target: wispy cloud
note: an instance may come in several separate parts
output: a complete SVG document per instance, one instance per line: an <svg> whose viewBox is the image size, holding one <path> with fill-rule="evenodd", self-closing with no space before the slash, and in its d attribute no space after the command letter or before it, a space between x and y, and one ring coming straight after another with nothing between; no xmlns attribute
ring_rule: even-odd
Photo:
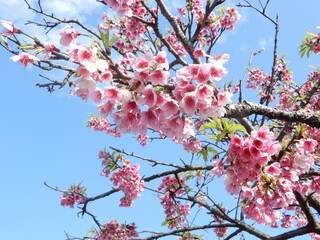
<svg viewBox="0 0 320 240"><path fill-rule="evenodd" d="M41 5L44 11L50 14L52 13L60 18L70 19L74 19L78 20L92 28L96 28L97 23L104 10L108 10L103 4L99 3L95 0L42 0ZM25 26L24 24L28 21L37 21L42 22L43 17L29 9L28 8L26 3L22 0L0 0L0 19L6 20L14 22L16 27L30 33L38 38L42 41L51 41L57 43L59 40L59 36L57 33L58 29L54 29L46 35L44 29L31 24ZM28 0L28 3L32 6L38 9L38 0ZM12 9L18 9L15 11Z"/></svg>
<svg viewBox="0 0 320 240"><path fill-rule="evenodd" d="M97 9L102 7L103 5L94 0L67 0L69 1L63 0L45 0L47 1L43 1L42 5L44 9L48 12L53 13L59 17L63 17L69 19L73 18L77 19L81 21L85 21L88 16L90 16L91 13Z"/></svg>
<svg viewBox="0 0 320 240"><path fill-rule="evenodd" d="M27 6L23 0L9 0L11 1L5 0L0 0L0 19L5 20L11 21L17 23L23 23L27 21L27 20L31 20L35 18L35 13L29 10ZM29 0L30 4L34 4L35 0Z"/></svg>
<svg viewBox="0 0 320 240"><path fill-rule="evenodd" d="M273 37L269 36L270 37L260 37L258 41L258 45L260 49L265 48L265 49L271 46L272 46L274 40Z"/></svg>

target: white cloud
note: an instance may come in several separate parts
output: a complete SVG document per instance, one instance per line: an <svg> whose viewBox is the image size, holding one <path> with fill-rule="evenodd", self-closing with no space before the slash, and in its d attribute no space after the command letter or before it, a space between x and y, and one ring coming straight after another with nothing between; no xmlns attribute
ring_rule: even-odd
<svg viewBox="0 0 320 240"><path fill-rule="evenodd" d="M258 45L260 49L265 48L269 48L267 47L272 46L274 40L273 37L269 36L270 37L260 37L258 41Z"/></svg>
<svg viewBox="0 0 320 240"><path fill-rule="evenodd" d="M23 0L0 0L0 19L5 20L11 21L17 24L26 22L27 20L31 20L35 17L35 13L29 10L26 4ZM35 0L28 1L32 4L34 4Z"/></svg>
<svg viewBox="0 0 320 240"><path fill-rule="evenodd" d="M103 6L102 4L94 0L67 0L69 1L63 0L46 0L41 2L44 10L50 13L53 13L59 17L62 17L68 19L72 19L70 18L81 20L79 21L84 21L93 11Z"/></svg>
<svg viewBox="0 0 320 240"><path fill-rule="evenodd" d="M249 12L247 8L238 8L239 14L240 12L241 17L238 23L236 24L243 25L241 24L246 24L249 20Z"/></svg>
<svg viewBox="0 0 320 240"><path fill-rule="evenodd" d="M0 20L14 21L15 27L24 31L32 36L35 36L43 42L50 41L57 44L60 38L57 31L64 26L60 26L52 30L46 35L45 32L50 29L43 29L42 27L38 27L33 24L24 25L29 21L43 22L43 16L34 12L28 8L24 0L0 0ZM102 15L104 8L107 9L104 5L94 0L41 0L41 5L44 11L50 14L52 13L59 18L71 19L75 19L90 26L92 29L96 28L98 21ZM39 9L38 0L28 0L28 3L33 7Z"/></svg>

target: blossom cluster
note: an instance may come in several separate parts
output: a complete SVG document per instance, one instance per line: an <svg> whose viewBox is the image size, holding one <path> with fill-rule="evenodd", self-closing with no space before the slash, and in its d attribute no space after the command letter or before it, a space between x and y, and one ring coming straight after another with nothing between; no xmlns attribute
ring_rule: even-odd
<svg viewBox="0 0 320 240"><path fill-rule="evenodd" d="M118 189L122 191L125 195L124 197L120 199L120 206L125 207L131 207L133 202L136 198L140 197L142 192L144 188L144 182L142 178L140 176L138 172L138 171L140 167L138 163L133 166L130 165L130 161L126 160L125 162L124 160L124 167L113 173L112 177L110 179L117 188Z"/></svg>
<svg viewBox="0 0 320 240"><path fill-rule="evenodd" d="M199 34L199 40L205 45L209 45L219 34L219 32L226 30L234 30L234 25L239 21L241 16L235 8L227 8L223 7L214 12L209 15L207 21L206 19L206 24ZM204 5L202 0L197 0L195 1L189 1L187 5L181 8L176 8L180 16L177 17L177 20L180 21L180 17L188 17L188 12L192 14L195 18L198 25L203 20L205 13Z"/></svg>
<svg viewBox="0 0 320 240"><path fill-rule="evenodd" d="M306 55L309 57L310 52L312 52L317 55L318 54L320 53L320 33L313 33L312 31L308 30L307 29L307 34L304 38L301 45L300 46L300 54L303 58L304 55Z"/></svg>
<svg viewBox="0 0 320 240"><path fill-rule="evenodd" d="M259 176L260 178L259 172L262 169L263 165L268 163L273 155L279 153L281 147L278 142L274 141L275 137L268 127L264 126L257 131L252 131L250 138L245 138L234 135L231 139L229 146L229 154L226 160L226 164L230 164L226 171L224 175L227 191L233 194L237 194L240 192L242 185L248 181L252 182L258 180Z"/></svg>
<svg viewBox="0 0 320 240"><path fill-rule="evenodd" d="M319 32L316 36L316 38L308 41L309 46L310 46L315 54L319 54L320 52L320 34Z"/></svg>
<svg viewBox="0 0 320 240"><path fill-rule="evenodd" d="M190 212L191 206L189 203L183 204L175 198L181 196L185 193L186 189L186 181L183 177L167 176L162 179L162 182L158 188L159 191L163 191L163 195L160 197L161 201L161 204L165 210L164 212L166 215L166 219L164 223L171 229L177 228L181 226L187 219Z"/></svg>
<svg viewBox="0 0 320 240"><path fill-rule="evenodd" d="M113 154L113 155L108 152L104 151L99 151L99 158L102 159L102 165L105 167L101 173L102 176L109 177L109 175L112 171L112 177L111 175L110 180L118 190L122 191L126 195L120 199L120 207L131 207L134 200L141 196L141 193L144 189L144 181L141 177L138 172L140 165L136 164L132 166L130 160L124 159L121 155Z"/></svg>
<svg viewBox="0 0 320 240"><path fill-rule="evenodd" d="M228 228L229 227L216 227L214 230L215 233L218 238L221 238L225 236L227 232ZM216 216L218 215L213 215L215 222L220 223L222 223L226 221L220 217ZM225 208L220 207L219 209L225 213L226 213L227 209Z"/></svg>
<svg viewBox="0 0 320 240"><path fill-rule="evenodd" d="M247 80L247 88L252 89L260 89L259 96L262 100L267 100L272 103L276 99L275 94L280 94L280 104L284 95L288 89L292 88L293 81L292 78L292 73L283 60L283 59L276 57L275 67L273 72L273 76L270 76L266 73L259 69L254 69L250 70L249 74L249 78ZM286 107L284 104L283 108L285 109Z"/></svg>
<svg viewBox="0 0 320 240"><path fill-rule="evenodd" d="M119 224L117 221L113 220L108 223L104 224L98 231L96 236L91 239L100 240L128 240L139 236L138 232L136 230L136 225L137 224L133 223L131 225L126 223L124 224Z"/></svg>
<svg viewBox="0 0 320 240"><path fill-rule="evenodd" d="M286 150L281 150L279 143L275 141L275 135L265 126L256 131L252 132L250 138L245 138L234 135L231 139L229 146L229 154L225 162L219 161L214 163L213 173L219 176L223 175L227 190L232 194L240 194L242 210L246 217L255 220L257 223L275 226L282 217L281 209L288 209L291 204L297 204L294 191L298 192L303 195L307 195L310 189L319 195L319 177L314 177L312 181L299 181L299 176L308 172L315 163L315 151L317 151L318 143L316 140L303 138L289 145ZM287 213L282 220L284 226L289 226L291 219ZM280 149L282 155L278 161L274 157L280 154Z"/></svg>
<svg viewBox="0 0 320 240"><path fill-rule="evenodd" d="M165 52L161 51L155 57L149 53L141 57L136 57L131 54L126 54L122 60L124 64L123 68L124 72L126 66L131 66L134 73L134 78L128 82L129 88L106 87L103 89L97 88L92 92L91 97L96 103L100 103L98 107L98 111L103 118L111 116L115 124L114 128L106 121L102 119L97 120L96 117L89 125L96 130L104 130L108 132L115 133L111 129L121 133L129 133L138 134L145 136L149 128L159 132L161 134L173 138L177 137L182 138L188 138L194 136L194 123L188 118L197 115L201 119L205 119L209 117L220 117L224 115L225 111L224 106L231 102L232 93L228 91L221 91L207 83L212 80L219 80L226 75L227 72L223 65L228 59L227 55L211 59L209 63L198 65L191 65L180 69L177 73L177 80L171 94L165 93L168 88L167 84L169 80L168 63ZM81 89L82 94L85 92L89 93L89 89L77 88L77 95ZM88 87L88 85L80 83L87 80L78 80L79 86ZM84 100L90 95L85 95Z"/></svg>
<svg viewBox="0 0 320 240"><path fill-rule="evenodd" d="M96 43L89 47L79 44L78 37L84 35L76 30L73 26L66 26L59 31L61 45L65 47L64 53L69 61L76 64L76 79L73 93L84 100L92 99L98 106L98 111L102 118L92 118L88 124L95 130L104 131L113 136L118 136L122 133L136 134L148 139L147 133L149 128L164 137L186 139L185 148L192 151L197 151L201 149L199 142L195 139L195 126L193 118L204 120L210 117L222 117L225 113L225 106L231 102L232 93L230 89L220 90L215 86L214 81L218 81L227 75L227 71L223 65L228 61L229 55L224 55L213 57L206 54L205 49L205 43L195 49L194 55L198 58L208 58L210 62L185 66L176 71L176 76L171 76L168 58L164 50L152 51L141 41L143 34L147 28L145 22L139 21L136 17L153 22L153 18L158 14L156 10L147 11L141 2L135 0L127 1L105 0L104 2L125 18L117 18L114 23L105 13L102 18L105 23L100 25L101 45ZM50 42L44 45L39 45L34 53L25 52L12 58L25 66L42 60L37 54L44 53L44 59L50 59L52 55L56 55L62 51ZM235 10L226 8L220 11L219 16L210 16L208 21L210 22L205 31L212 28L211 24L216 24L218 29L232 29L233 24L238 21L239 15ZM111 59L103 57L103 45L107 54L111 54L112 46L115 46L122 55L118 64L114 64ZM192 11L197 17L198 21L204 13L202 1L192 1ZM174 49L181 45L181 52L184 48L173 32L165 37ZM13 26L3 22L6 29L5 35L19 33ZM142 53L138 56L134 55L137 49ZM146 139L140 143L146 145ZM114 36L108 39L110 34Z"/></svg>
<svg viewBox="0 0 320 240"><path fill-rule="evenodd" d="M128 0L124 1L112 0L104 0L104 4L105 3L115 11L116 11L119 16L122 17L126 16L131 17L133 13L132 12L132 6L139 2L138 0Z"/></svg>
<svg viewBox="0 0 320 240"><path fill-rule="evenodd" d="M294 111L299 109L301 99L307 98L306 97L317 82L319 81L320 77L320 72L318 71L313 71L308 74L308 76L307 81L299 88L294 88L289 85L284 86L283 88L285 91L280 92L280 102L278 106L280 109L287 110L294 110ZM308 103L305 107L306 110L311 113L315 113L316 111L320 111L320 96L319 92L315 92L311 97Z"/></svg>
<svg viewBox="0 0 320 240"><path fill-rule="evenodd" d="M79 185L76 186L72 185L69 190L63 193L60 197L61 205L64 206L69 206L70 208L74 208L74 204L76 203L81 204L79 203L84 203L86 200L86 188L84 188Z"/></svg>

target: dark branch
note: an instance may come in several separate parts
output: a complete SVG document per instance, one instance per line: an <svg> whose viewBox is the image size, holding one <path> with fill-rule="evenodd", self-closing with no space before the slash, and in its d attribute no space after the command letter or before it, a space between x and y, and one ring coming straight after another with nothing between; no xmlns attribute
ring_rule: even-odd
<svg viewBox="0 0 320 240"><path fill-rule="evenodd" d="M280 110L259 104L250 102L244 102L242 103L234 104L230 104L225 107L227 111L224 117L239 118L247 117L253 114L257 114L259 115L268 117L269 119L280 120L290 122L297 122L304 123L312 127L320 128L320 117L319 115L307 113L303 111L286 111Z"/></svg>

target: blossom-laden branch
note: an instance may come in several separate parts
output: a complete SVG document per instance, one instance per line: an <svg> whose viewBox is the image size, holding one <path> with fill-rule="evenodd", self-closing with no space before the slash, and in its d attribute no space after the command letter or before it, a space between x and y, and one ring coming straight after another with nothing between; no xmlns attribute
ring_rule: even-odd
<svg viewBox="0 0 320 240"><path fill-rule="evenodd" d="M232 30L240 17L235 8L222 8L216 12L212 12L223 0L207 1L205 6L202 1L186 1L186 5L177 9L178 15L174 17L162 0L155 0L156 9L146 1L135 0L121 1L108 0L98 1L112 8L120 17L112 19L104 13L97 33L76 20L66 20L44 12L39 0L38 8L34 8L25 0L30 10L47 18L44 22L27 22L50 30L62 24L73 24L59 30L60 42L64 50L59 49L51 43L44 43L16 28L11 22L0 21L5 30L2 34L1 46L16 56L10 58L24 66L32 64L44 70L58 69L68 73L62 82L45 77L50 83L37 85L53 91L55 86L61 87L68 85L74 89L75 94L86 101L90 99L97 104L99 116L91 115L87 125L95 131L102 131L117 137L127 133L138 135L137 140L145 147L149 138L148 133L159 134L159 138L170 138L193 154L188 163L181 159L181 165L146 158L112 147L115 152L99 151L103 168L101 175L107 178L112 184L111 190L92 197L87 197L85 188L79 185L73 185L66 191L50 187L56 191L62 192L61 205L73 208L76 203L81 210L79 214L90 216L99 228L91 230L92 239L156 239L169 236L177 236L181 239L198 239L193 232L212 228L217 236L230 239L243 232L261 239L285 239L309 233L319 234L319 224L314 210L319 213L320 178L317 174L319 169L319 136L320 121L317 104L309 111L297 109L297 99L293 106L282 97L278 110L267 106L275 90L275 83L284 79L290 83L289 71L277 54L278 19L274 20L265 14L269 0L264 5L260 2L262 11L248 2L240 7L250 7L272 22L276 26L273 63L270 77L258 70L250 70L249 88L260 86L264 93L259 104L243 101L240 94L240 103L231 103L231 96L239 90L230 83L219 89L216 82L225 78L227 70L224 66L230 55L210 56L213 46L225 30ZM165 233L155 233L145 238L138 238L135 224L119 223L115 219L103 224L88 209L89 204L117 193L122 193L119 207L131 207L144 190L148 190L157 196L165 214L164 224L170 230ZM209 190L215 179L223 176L227 192L238 197L235 209L229 211L221 204L216 203ZM302 91L295 91L299 98L305 98L300 105L302 109L310 103L316 103L319 89L318 70L302 90L312 89L307 95ZM263 225L290 227L293 220L298 221L297 229L273 237L246 223L244 217ZM280 121L306 124L309 131L283 132L282 141L276 141L277 129L281 129L284 124ZM210 224L196 224L197 213L191 222L189 216L196 206L208 212ZM251 122L248 117L253 114L261 116L260 126L267 117L274 123L272 127L265 126L255 129L256 121ZM139 174L140 162L151 163L153 169L161 167L161 171L148 173L146 177ZM312 49L317 54L320 35L312 35ZM81 36L90 37L90 46L82 46L77 39ZM167 20L172 28L162 31L160 21ZM33 42L24 45L18 38L22 35ZM132 163L121 154L135 158L139 163ZM196 160L195 155L203 156L204 164ZM19 51L13 50L8 43L17 45ZM227 228L232 228L234 232L227 236ZM159 183L158 188L145 185ZM75 27L80 28L84 33L78 32ZM64 65L56 60L61 60L68 64ZM71 82L70 77L78 78Z"/></svg>

